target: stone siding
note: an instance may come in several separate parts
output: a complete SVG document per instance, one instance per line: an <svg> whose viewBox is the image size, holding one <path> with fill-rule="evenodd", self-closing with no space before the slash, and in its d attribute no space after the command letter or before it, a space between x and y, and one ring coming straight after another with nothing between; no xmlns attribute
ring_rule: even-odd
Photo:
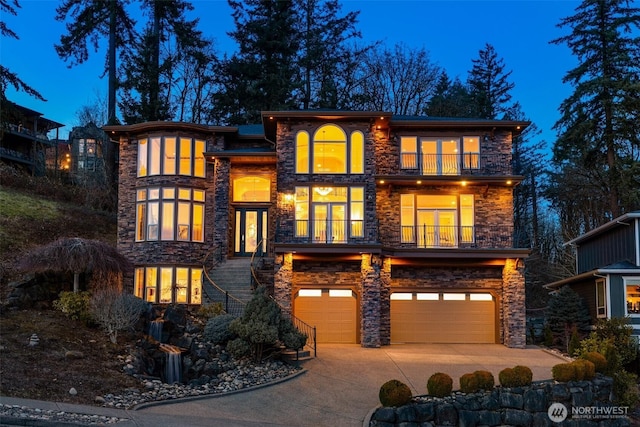
<svg viewBox="0 0 640 427"><path fill-rule="evenodd" d="M503 280L504 284L503 301L503 311L502 315L504 335L504 343L507 347L516 348L524 348L526 345L526 316L524 266L519 266L518 260L514 259L508 259L503 270Z"/></svg>
<svg viewBox="0 0 640 427"><path fill-rule="evenodd" d="M552 381L537 382L528 387L510 388L497 387L492 391L467 394L457 393L449 397L438 399L414 398L415 402L401 407L380 407L372 414L368 424L371 427L418 426L498 426L504 425L526 427L550 427L557 424L552 422L548 414L549 407L556 402L565 405L567 417L562 424L577 427L607 426L620 427L631 425L629 418L622 414L613 416L605 414L587 416L579 413L580 409L589 410L595 407L615 409L624 412L624 407L615 407L611 401L613 380L607 377L599 376L591 381L556 383ZM576 408L577 416L572 415L572 408Z"/></svg>

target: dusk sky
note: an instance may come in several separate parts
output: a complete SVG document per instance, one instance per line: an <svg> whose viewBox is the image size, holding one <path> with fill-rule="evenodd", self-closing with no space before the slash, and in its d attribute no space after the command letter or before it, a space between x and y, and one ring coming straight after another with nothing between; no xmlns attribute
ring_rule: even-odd
<svg viewBox="0 0 640 427"><path fill-rule="evenodd" d="M431 61L445 69L451 78L459 77L464 81L479 51L488 43L494 46L497 53L504 61L506 70L512 70L510 81L515 83L512 100L520 102L525 113L543 132L535 140L545 140L550 147L556 139L552 127L558 118L558 106L574 89L562 83L562 77L578 62L565 45L555 45L548 42L569 32L568 28L556 28L561 19L573 15L579 1L511 1L442 1L342 0L343 11L360 10L358 28L366 41L382 40L390 49L399 42L413 48L425 48L430 54ZM59 137L66 139L71 128L78 123L77 112L82 106L95 104L98 94L106 100L107 80L101 77L105 60L106 40L101 40L100 51L92 52L88 62L70 69L58 56L53 47L65 30L64 24L54 20L56 6L61 2L50 0L21 0L17 16L4 14L1 19L20 36L19 40L2 38L0 44L1 63L46 97L46 103L9 88L6 94L9 100L42 113L47 118L66 125ZM236 46L226 33L234 29L231 11L226 0L194 0L194 16L200 17L199 27L206 36L214 39L219 54L233 52Z"/></svg>

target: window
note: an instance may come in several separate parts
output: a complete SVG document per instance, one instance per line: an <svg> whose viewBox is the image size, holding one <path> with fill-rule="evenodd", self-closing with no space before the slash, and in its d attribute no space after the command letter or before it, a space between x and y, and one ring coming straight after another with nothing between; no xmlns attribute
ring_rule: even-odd
<svg viewBox="0 0 640 427"><path fill-rule="evenodd" d="M400 235L402 243L415 243L419 248L442 247L457 247L459 243L471 243L474 239L474 196L470 194L454 195L439 195L401 194L400 205L400 218L401 226Z"/></svg>
<svg viewBox="0 0 640 427"><path fill-rule="evenodd" d="M134 277L134 295L148 302L156 304L168 304L172 303L185 304L202 304L202 268L192 267L154 266L136 267Z"/></svg>
<svg viewBox="0 0 640 427"><path fill-rule="evenodd" d="M598 318L607 318L606 301L606 283L604 279L598 279L596 282L596 314Z"/></svg>
<svg viewBox="0 0 640 427"><path fill-rule="evenodd" d="M270 202L270 179L257 176L248 176L245 177L233 179L233 202Z"/></svg>
<svg viewBox="0 0 640 427"><path fill-rule="evenodd" d="M460 151L460 138L417 137L417 136L400 136L400 168L407 170L420 170L422 175L459 175L461 169L480 169L480 136L462 136L462 157Z"/></svg>
<svg viewBox="0 0 640 427"><path fill-rule="evenodd" d="M142 177L157 175L175 175L175 174L205 178L205 162L204 153L206 149L206 145L204 140L196 139L185 137L176 138L167 136L163 137L158 136L138 140L138 153L137 176Z"/></svg>
<svg viewBox="0 0 640 427"><path fill-rule="evenodd" d="M348 136L344 130L338 126L331 124L321 126L314 132L312 141L309 140L309 133L301 131L296 134L295 148L295 172L299 174L315 173L322 174L364 174L365 141L363 132L355 131Z"/></svg>
<svg viewBox="0 0 640 427"><path fill-rule="evenodd" d="M631 278L623 278L625 286L626 294L626 314L634 316L640 315L640 277L635 277Z"/></svg>
<svg viewBox="0 0 640 427"><path fill-rule="evenodd" d="M364 238L364 187L347 187L315 186L313 187L296 187L295 214L295 237L309 238L313 243L347 243L349 238Z"/></svg>
<svg viewBox="0 0 640 427"><path fill-rule="evenodd" d="M203 190L184 188L164 187L160 188L137 189L136 226L136 241L153 241L158 240L171 241L175 240L184 241L203 242L204 207L205 195Z"/></svg>

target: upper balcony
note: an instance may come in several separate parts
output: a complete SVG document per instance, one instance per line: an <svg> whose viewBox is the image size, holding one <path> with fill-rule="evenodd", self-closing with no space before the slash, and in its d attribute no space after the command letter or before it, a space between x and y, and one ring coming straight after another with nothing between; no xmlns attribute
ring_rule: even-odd
<svg viewBox="0 0 640 427"><path fill-rule="evenodd" d="M481 154L475 153L453 154L423 154L415 152L411 153L401 153L400 166L401 173L409 175L434 176L469 176L502 177L511 175L513 170L511 158L511 154Z"/></svg>

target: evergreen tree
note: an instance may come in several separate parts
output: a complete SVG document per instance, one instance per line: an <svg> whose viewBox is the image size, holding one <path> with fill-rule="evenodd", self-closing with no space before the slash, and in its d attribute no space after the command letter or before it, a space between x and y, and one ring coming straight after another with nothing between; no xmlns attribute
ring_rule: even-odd
<svg viewBox="0 0 640 427"><path fill-rule="evenodd" d="M588 329L590 324L590 319L588 310L582 298L568 286L564 286L555 294L550 299L545 315L545 319L554 334L561 339L564 346L568 346L572 330L575 328L581 333L585 333Z"/></svg>
<svg viewBox="0 0 640 427"><path fill-rule="evenodd" d="M140 121L171 120L177 107L171 103L174 77L174 65L183 54L192 57L199 55L211 44L203 38L201 31L197 30L198 19L188 20L185 15L194 8L191 3L180 0L169 1L159 0L143 0L142 5L148 11L149 19L144 32L138 41L136 49L125 57L123 86L125 98L121 104L126 123L131 123Z"/></svg>
<svg viewBox="0 0 640 427"><path fill-rule="evenodd" d="M5 93L8 86L11 85L17 91L23 91L32 96L42 101L46 101L41 94L18 77L16 73L11 72L8 68L0 64L0 104L0 112L4 112L7 108ZM18 0L0 0L0 15L9 14L15 16L17 15L17 10L21 7ZM5 21L0 21L0 36L16 39L20 39L18 35L6 25Z"/></svg>
<svg viewBox="0 0 640 427"><path fill-rule="evenodd" d="M446 72L442 71L435 86L434 93L430 99L424 112L427 115L433 117L457 117L468 118L472 116L472 102L471 95L467 87L457 78L452 82Z"/></svg>
<svg viewBox="0 0 640 427"><path fill-rule="evenodd" d="M232 9L236 29L228 34L239 44L239 51L230 58L223 60L218 74L220 90L215 97L215 108L213 119L221 124L244 124L261 122L261 110L285 110L294 108L295 104L293 94L301 85L295 78L297 74L295 60L300 44L300 34L297 28L298 13L297 2L272 0L252 0L240 1L228 0Z"/></svg>
<svg viewBox="0 0 640 427"><path fill-rule="evenodd" d="M628 0L585 0L576 9L576 14L561 20L557 27L570 29L570 33L551 42L557 44L566 44L577 58L578 65L564 76L563 82L571 84L575 90L560 106L561 116L555 126L560 134L554 148L554 162L559 172L554 178L555 202L563 210L561 214L569 219L573 232L583 233L623 213L640 208L640 38L637 31L640 27L640 9L632 7ZM577 192L581 184L584 191Z"/></svg>
<svg viewBox="0 0 640 427"><path fill-rule="evenodd" d="M71 61L71 66L81 64L87 60L89 56L88 43L97 52L100 37L108 37L108 43L106 67L105 71L108 75L108 124L116 124L116 98L117 82L116 55L118 49L122 50L131 45L135 37L134 27L135 23L126 12L125 8L131 0L63 0L61 5L56 8L56 20L64 21L71 16L71 21L66 23L67 34L61 36L60 43L55 45L56 53L65 61Z"/></svg>
<svg viewBox="0 0 640 427"><path fill-rule="evenodd" d="M471 104L475 109L473 117L488 119L502 119L511 107L509 103L512 97L510 93L515 84L508 81L512 71L505 72L505 67L504 60L498 57L494 47L487 43L484 49L480 50L478 58L472 60L473 66L468 76L467 84L471 93Z"/></svg>

